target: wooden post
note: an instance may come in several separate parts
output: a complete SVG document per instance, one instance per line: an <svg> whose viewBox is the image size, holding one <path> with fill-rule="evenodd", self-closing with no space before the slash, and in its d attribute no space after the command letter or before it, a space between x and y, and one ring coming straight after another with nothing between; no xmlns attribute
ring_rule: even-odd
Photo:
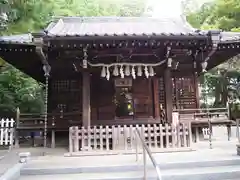
<svg viewBox="0 0 240 180"><path fill-rule="evenodd" d="M20 121L19 123L20 119L20 110L21 109L17 108L16 113L16 119L15 132L15 136L14 134L15 138L15 148L19 148L19 133L18 129L19 125Z"/></svg>
<svg viewBox="0 0 240 180"><path fill-rule="evenodd" d="M85 72L85 70L82 74L82 104L83 102L82 107L82 119L83 117L82 122L84 127L87 128L91 125L90 118L91 118L91 114L90 99L90 76L89 72Z"/></svg>
<svg viewBox="0 0 240 180"><path fill-rule="evenodd" d="M75 133L74 138L74 152L78 152L80 148L79 147L79 129L76 125L74 128L74 135Z"/></svg>
<svg viewBox="0 0 240 180"><path fill-rule="evenodd" d="M188 131L189 141L189 145L188 143L189 147L192 147L192 140L193 142L192 137L192 126L190 121L188 124Z"/></svg>
<svg viewBox="0 0 240 180"><path fill-rule="evenodd" d="M199 142L200 140L200 136L199 127L197 127L199 126L195 127L195 143Z"/></svg>
<svg viewBox="0 0 240 180"><path fill-rule="evenodd" d="M239 130L239 123L240 119L236 119L237 133L238 144L237 145L237 155L239 155L240 157L240 143Z"/></svg>
<svg viewBox="0 0 240 180"><path fill-rule="evenodd" d="M186 125L185 123L182 124L182 130L183 128L182 132L183 142L183 147L187 147L187 138Z"/></svg>
<svg viewBox="0 0 240 180"><path fill-rule="evenodd" d="M171 68L167 67L166 68L164 72L164 78L165 94L165 100L166 114L166 118L167 122L172 123L172 113L173 109L172 94L172 81L171 72Z"/></svg>
<svg viewBox="0 0 240 180"><path fill-rule="evenodd" d="M51 148L55 148L55 130L52 130L51 133Z"/></svg>
<svg viewBox="0 0 240 180"><path fill-rule="evenodd" d="M197 73L194 73L194 84L195 92L196 104L196 108L199 109L200 108L200 104L199 106L200 102L199 89L198 83L199 85L199 81Z"/></svg>
<svg viewBox="0 0 240 180"><path fill-rule="evenodd" d="M153 78L153 96L154 112L154 116L156 120L160 120L160 109L159 105L160 107L159 99L159 95L158 86L159 86L158 82L158 78Z"/></svg>
<svg viewBox="0 0 240 180"><path fill-rule="evenodd" d="M236 136L239 144L240 144L240 140L239 127L239 123L240 119L236 119L236 128L237 132L236 130Z"/></svg>
<svg viewBox="0 0 240 180"><path fill-rule="evenodd" d="M54 131L55 124L55 120L53 116L52 121L52 128L53 128L51 132L51 148L55 148L56 143L55 140L56 142L55 133L55 129Z"/></svg>
<svg viewBox="0 0 240 180"><path fill-rule="evenodd" d="M71 126L69 129L69 150L70 156L72 154L73 150L73 136L72 138L73 129Z"/></svg>

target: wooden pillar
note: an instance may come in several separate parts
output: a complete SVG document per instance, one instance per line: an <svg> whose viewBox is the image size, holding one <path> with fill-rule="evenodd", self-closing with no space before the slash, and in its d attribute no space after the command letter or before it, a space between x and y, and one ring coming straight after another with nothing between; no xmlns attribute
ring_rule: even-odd
<svg viewBox="0 0 240 180"><path fill-rule="evenodd" d="M90 73L88 72L83 72L82 75L82 123L84 127L87 127L91 125L91 114L90 97Z"/></svg>
<svg viewBox="0 0 240 180"><path fill-rule="evenodd" d="M166 68L164 72L164 78L165 94L165 104L166 118L167 122L171 123L172 121L173 102L172 101L172 80L171 69L170 67L166 67Z"/></svg>
<svg viewBox="0 0 240 180"><path fill-rule="evenodd" d="M153 80L153 96L154 112L154 116L156 120L160 120L160 110L159 105L160 107L159 98L159 85L158 78L154 77Z"/></svg>
<svg viewBox="0 0 240 180"><path fill-rule="evenodd" d="M196 99L195 97L196 101L196 107L197 109L200 108L200 99L199 92L199 88L198 84L199 86L199 81L197 73L194 73L194 81L195 95Z"/></svg>

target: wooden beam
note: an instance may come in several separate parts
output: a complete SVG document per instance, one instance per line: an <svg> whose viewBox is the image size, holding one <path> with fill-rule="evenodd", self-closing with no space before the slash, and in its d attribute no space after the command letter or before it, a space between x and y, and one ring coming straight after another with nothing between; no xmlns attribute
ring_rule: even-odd
<svg viewBox="0 0 240 180"><path fill-rule="evenodd" d="M172 79L171 68L167 67L164 72L164 78L165 94L165 103L166 111L165 109L166 113L166 121L170 123L172 122L172 113L173 109L172 94Z"/></svg>
<svg viewBox="0 0 240 180"><path fill-rule="evenodd" d="M82 72L82 90L83 88L82 95L82 104L83 102L82 109L83 107L82 112L83 114L82 119L83 117L82 122L82 123L84 127L87 127L91 125L91 113L90 96L90 74L91 73L83 71L85 72Z"/></svg>
<svg viewBox="0 0 240 180"><path fill-rule="evenodd" d="M159 105L160 107L159 98L159 85L158 78L154 77L153 80L153 95L154 111L154 116L156 120L160 120L160 112Z"/></svg>

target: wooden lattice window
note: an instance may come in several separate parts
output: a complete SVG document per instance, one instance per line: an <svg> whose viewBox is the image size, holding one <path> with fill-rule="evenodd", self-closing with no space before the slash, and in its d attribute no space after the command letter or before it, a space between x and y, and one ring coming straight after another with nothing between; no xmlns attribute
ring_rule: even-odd
<svg viewBox="0 0 240 180"><path fill-rule="evenodd" d="M180 78L176 77L172 79L173 83L173 102L174 108L179 109L185 109L196 108L196 95L194 87L194 78L192 77L182 77Z"/></svg>
<svg viewBox="0 0 240 180"><path fill-rule="evenodd" d="M52 90L56 92L67 91L69 90L69 80L56 80L58 81L54 81L52 84Z"/></svg>
<svg viewBox="0 0 240 180"><path fill-rule="evenodd" d="M176 109L187 109L196 108L196 104L197 104L196 100L196 96L194 82L194 77L192 76L188 76L190 77L173 77L172 80L172 96L173 108ZM159 104L163 104L163 109L165 106L165 95L164 78L159 78Z"/></svg>
<svg viewBox="0 0 240 180"><path fill-rule="evenodd" d="M64 111L70 112L73 111L77 111L81 110L82 98L82 94L81 81L79 80L70 80L66 79L68 80L56 80L52 81L52 85L51 92L52 90L51 97L51 101L52 109L55 111L60 111L61 108L64 107Z"/></svg>

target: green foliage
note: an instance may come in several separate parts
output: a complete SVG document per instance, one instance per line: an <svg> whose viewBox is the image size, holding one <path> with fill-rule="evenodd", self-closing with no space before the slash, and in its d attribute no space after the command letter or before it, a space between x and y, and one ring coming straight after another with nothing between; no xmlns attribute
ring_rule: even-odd
<svg viewBox="0 0 240 180"><path fill-rule="evenodd" d="M139 16L144 13L146 0L134 0L130 1L126 0L0 0L0 5L5 4L9 6L8 12L0 13L0 25L3 27L7 27L7 29L0 29L0 34L8 35L13 34L18 34L38 31L46 27L53 16ZM3 66L0 71L0 111L1 115L14 112L17 107L19 107L21 112L42 112L44 107L42 87L34 80L28 77L8 64L5 63L4 60L0 59L0 66ZM3 18L7 15L7 19Z"/></svg>
<svg viewBox="0 0 240 180"><path fill-rule="evenodd" d="M219 29L223 30L228 31L240 32L240 0L215 0L215 1L202 5L201 8L194 12L189 12L187 18L190 23L196 28L203 29ZM240 101L240 56L237 56L222 64L208 72L206 75L207 86L209 87L209 91L208 96L215 98L214 106L217 107L225 106L229 98L233 101Z"/></svg>
<svg viewBox="0 0 240 180"><path fill-rule="evenodd" d="M7 14L8 0L0 0L0 30L5 29L7 25L7 22L8 18Z"/></svg>
<svg viewBox="0 0 240 180"><path fill-rule="evenodd" d="M9 18L8 29L5 33L11 34L14 33L14 34L30 32L39 30L44 28L52 18L54 16L139 16L143 14L145 9L146 0L134 0L130 1L124 0L13 0L10 4L10 11L8 12Z"/></svg>
<svg viewBox="0 0 240 180"><path fill-rule="evenodd" d="M42 112L43 108L43 97L41 85L40 85L34 80L28 77L16 69L9 65L1 68L0 75L0 111L1 115L4 114L11 114L16 111L16 107L20 108L22 112Z"/></svg>

